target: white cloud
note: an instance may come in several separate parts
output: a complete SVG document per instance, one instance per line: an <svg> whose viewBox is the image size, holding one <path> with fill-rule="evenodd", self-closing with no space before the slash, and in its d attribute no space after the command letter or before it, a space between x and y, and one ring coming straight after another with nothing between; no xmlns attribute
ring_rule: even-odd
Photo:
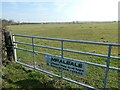
<svg viewBox="0 0 120 90"><path fill-rule="evenodd" d="M72 8L74 9L70 12L72 12L70 18L73 18L77 20L79 19L80 20L91 20L89 21L96 20L102 20L100 21L109 20L117 20L118 16L118 2L119 0L114 1L116 0L85 0L82 6L83 7L79 7L80 3L77 3L75 7Z"/></svg>

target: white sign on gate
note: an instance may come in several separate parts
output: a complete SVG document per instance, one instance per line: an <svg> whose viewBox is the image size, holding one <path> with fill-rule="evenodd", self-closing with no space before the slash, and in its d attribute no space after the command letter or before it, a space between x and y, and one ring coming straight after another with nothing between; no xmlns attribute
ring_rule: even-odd
<svg viewBox="0 0 120 90"><path fill-rule="evenodd" d="M85 76L86 74L86 69L87 65L85 63L78 61L80 60L75 61L77 60L65 59L66 58L62 59L61 58L61 57L51 55L47 55L45 56L47 65L58 69L61 70L66 71L72 73L78 74L82 76Z"/></svg>

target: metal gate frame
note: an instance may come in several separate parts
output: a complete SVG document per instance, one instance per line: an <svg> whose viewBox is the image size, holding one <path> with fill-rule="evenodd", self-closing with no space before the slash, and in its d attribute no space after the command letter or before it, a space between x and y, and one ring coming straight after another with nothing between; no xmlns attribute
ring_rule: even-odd
<svg viewBox="0 0 120 90"><path fill-rule="evenodd" d="M36 62L35 55L37 54L50 55L52 54L41 52L35 51L34 48L35 47L48 48L49 49L61 51L61 57L63 60L64 56L64 52L69 52L73 53L82 54L93 56L101 57L102 58L106 58L107 60L107 61L106 65L99 64L90 62L88 62L80 60L80 62L91 65L103 68L107 68L106 69L104 80L104 90L106 90L107 86L107 81L109 69L114 70L120 71L120 68L112 67L110 67L110 59L119 60L120 60L120 57L112 56L111 55L111 51L113 46L116 47L120 47L120 44L107 43L99 42L86 41L82 40L72 40L66 39L52 38L48 38L36 36L32 36L17 34L12 34L12 37L14 46L14 50L15 62L18 64L24 65L25 66L36 70L50 75L62 78L62 79L76 84L79 85L83 86L90 89L96 89L96 88L89 85L84 84L70 79L68 78L63 77L62 72L61 70L61 75L54 74L50 72L46 71L36 67ZM73 43L71 42L77 43L90 44L99 45L108 46L108 55L98 54L87 52L83 52L74 50L64 49L64 42L69 42ZM32 52L33 54L33 56L34 66L29 65L21 62L17 61L17 56L16 51L17 49L20 50L29 51L27 52ZM35 44L34 43L34 39L38 39L47 40L57 41L61 42L61 48L52 47L50 46L46 46ZM32 42L30 45L30 43L22 42L15 41L15 35L16 37L31 38ZM23 48L18 48L17 45L18 44L22 44L30 46L32 46L32 50L28 50ZM68 59L76 60L77 59L69 58Z"/></svg>

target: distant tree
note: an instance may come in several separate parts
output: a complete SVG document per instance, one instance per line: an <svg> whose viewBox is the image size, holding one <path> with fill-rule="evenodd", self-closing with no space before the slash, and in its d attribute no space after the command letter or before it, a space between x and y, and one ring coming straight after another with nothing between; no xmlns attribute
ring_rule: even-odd
<svg viewBox="0 0 120 90"><path fill-rule="evenodd" d="M78 22L80 21L76 21L76 24L80 23Z"/></svg>
<svg viewBox="0 0 120 90"><path fill-rule="evenodd" d="M2 27L4 27L8 25L8 20L4 19L2 19Z"/></svg>
<svg viewBox="0 0 120 90"><path fill-rule="evenodd" d="M18 21L17 24L18 25L21 23Z"/></svg>
<svg viewBox="0 0 120 90"><path fill-rule="evenodd" d="M13 20L2 19L2 26L11 25L16 24L18 23Z"/></svg>
<svg viewBox="0 0 120 90"><path fill-rule="evenodd" d="M10 25L14 24L16 23L12 20L9 20L8 23Z"/></svg>
<svg viewBox="0 0 120 90"><path fill-rule="evenodd" d="M73 21L73 24L75 24L75 21Z"/></svg>

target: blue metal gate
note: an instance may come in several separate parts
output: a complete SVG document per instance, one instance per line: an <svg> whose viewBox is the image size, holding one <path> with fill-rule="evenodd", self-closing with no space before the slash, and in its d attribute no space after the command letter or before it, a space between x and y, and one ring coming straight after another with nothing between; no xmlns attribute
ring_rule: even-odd
<svg viewBox="0 0 120 90"><path fill-rule="evenodd" d="M64 59L64 58L72 60L77 60L73 58L68 58L64 57L64 52L67 52L81 54L86 55L99 57L104 58L108 59L107 60L106 65L99 64L91 62L84 61L80 60L79 61L86 64L91 65L98 67L104 68L106 69L104 79L103 85L105 86L102 88L106 89L107 87L107 82L108 74L109 70L115 70L120 71L120 68L116 67L112 67L110 66L110 62L111 58L113 60L120 60L120 58L117 56L111 56L111 53L112 47L120 47L120 44L105 43L101 42L83 41L85 40L71 40L65 39L51 38L47 38L35 36L30 36L17 34L13 34L12 36L14 45L15 58L15 62L17 63L25 66L36 70L53 76L59 77L67 81L74 83L78 85L83 86L87 88L93 89L97 89L96 88L86 84L78 82L74 80L67 78L63 76L63 72L61 69L61 75L58 75L47 71L36 67L36 59L35 55L38 54L47 55L51 55L52 54L43 52L35 51L35 47L44 48L55 50L57 50L61 52L61 56L58 56L62 58L60 59ZM79 43L86 44L100 45L108 47L108 53L107 55L92 53L88 52L76 51L77 50L64 49L64 44L65 42L76 43L81 44ZM29 52L32 52L33 54L33 59L34 65L31 65L24 63L18 61L17 58L16 50L21 50ZM36 39L45 40L56 41L60 42L61 48L58 48L49 46L39 45L34 43L35 38ZM15 37L27 38L31 39L31 42L33 43L20 42L15 40ZM32 46L32 50L30 50L23 48L17 47L17 44L21 44L29 46Z"/></svg>

